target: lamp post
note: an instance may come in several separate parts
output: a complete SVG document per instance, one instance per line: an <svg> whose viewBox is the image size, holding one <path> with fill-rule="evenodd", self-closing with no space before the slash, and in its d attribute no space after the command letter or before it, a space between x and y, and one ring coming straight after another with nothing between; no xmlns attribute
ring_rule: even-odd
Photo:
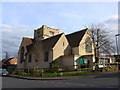
<svg viewBox="0 0 120 90"><path fill-rule="evenodd" d="M116 39L116 43L117 51L117 56L118 60L117 58L118 66L118 70L120 70L120 58L119 51L120 45L118 48L118 41L117 37L120 36L120 34L116 34L118 35L115 35Z"/></svg>

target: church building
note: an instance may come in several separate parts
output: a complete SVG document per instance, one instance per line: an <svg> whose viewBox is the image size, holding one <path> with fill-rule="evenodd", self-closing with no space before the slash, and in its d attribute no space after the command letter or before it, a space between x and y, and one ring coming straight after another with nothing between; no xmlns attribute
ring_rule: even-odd
<svg viewBox="0 0 120 90"><path fill-rule="evenodd" d="M89 68L90 66L92 69L92 64L95 62L94 47L93 41L88 29L84 29L79 31L74 32L70 34L60 33L60 31L61 30L52 28L45 26L47 25L42 25L42 27L41 27L36 30L34 30L34 38L23 37L23 38L20 45L18 53L18 63L17 68L20 69L29 69L38 68L45 69L50 67L50 63L55 61L58 63L59 67L73 67L74 69L78 68L78 65L83 64L89 64Z"/></svg>

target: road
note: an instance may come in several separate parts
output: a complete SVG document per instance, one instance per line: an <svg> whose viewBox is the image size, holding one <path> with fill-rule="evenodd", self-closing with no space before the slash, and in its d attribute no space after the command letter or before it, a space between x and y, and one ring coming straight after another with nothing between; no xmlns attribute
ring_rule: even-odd
<svg viewBox="0 0 120 90"><path fill-rule="evenodd" d="M2 80L3 81L2 84L2 88L117 88L118 86L118 78L119 78L117 73L115 72L116 73L111 73L100 75L95 76L97 77L91 78L85 76L82 78L78 78L81 76L77 76L77 78L72 79L72 78L68 80L32 80L20 79L12 77L3 77Z"/></svg>

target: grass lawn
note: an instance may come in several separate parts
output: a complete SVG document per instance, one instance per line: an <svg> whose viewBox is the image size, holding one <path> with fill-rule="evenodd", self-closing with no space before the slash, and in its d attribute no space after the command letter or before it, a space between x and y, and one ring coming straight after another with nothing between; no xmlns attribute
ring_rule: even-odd
<svg viewBox="0 0 120 90"><path fill-rule="evenodd" d="M70 76L83 75L92 74L96 72L88 71L83 71L77 72L79 71L75 71L73 72L68 72L54 73L42 73L44 74L38 73L27 73L23 72L18 74L18 75L29 76L42 77L55 77L66 76Z"/></svg>
<svg viewBox="0 0 120 90"><path fill-rule="evenodd" d="M72 76L79 75L92 74L94 72L72 72L68 73L70 72L66 72L64 73L45 73L44 72L43 77L52 77L65 76Z"/></svg>

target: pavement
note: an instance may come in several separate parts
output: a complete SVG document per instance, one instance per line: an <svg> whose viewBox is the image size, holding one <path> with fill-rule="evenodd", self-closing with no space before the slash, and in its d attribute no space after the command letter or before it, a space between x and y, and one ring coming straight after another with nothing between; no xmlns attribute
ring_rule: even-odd
<svg viewBox="0 0 120 90"><path fill-rule="evenodd" d="M27 76L18 75L14 75L10 74L9 76L11 77L23 79L32 80L65 80L67 78L63 77L39 77Z"/></svg>
<svg viewBox="0 0 120 90"><path fill-rule="evenodd" d="M32 80L69 80L73 79L76 80L74 79L85 78L96 78L102 75L103 76L107 76L112 73L118 73L116 72L120 73L120 71L111 71L109 72L102 72L91 74L84 75L70 76L66 76L52 77L38 77L28 76L16 75L10 74L9 76L11 77L23 79ZM119 76L119 75L118 74L118 76Z"/></svg>

